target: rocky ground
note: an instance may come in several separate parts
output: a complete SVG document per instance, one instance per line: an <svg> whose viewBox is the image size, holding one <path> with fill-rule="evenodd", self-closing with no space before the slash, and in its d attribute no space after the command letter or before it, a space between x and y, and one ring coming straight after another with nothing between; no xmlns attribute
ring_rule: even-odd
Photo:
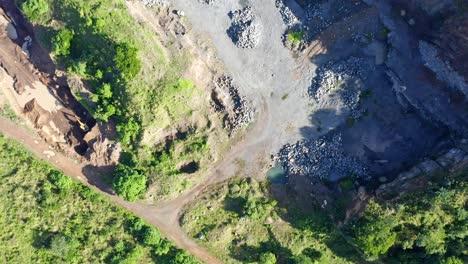
<svg viewBox="0 0 468 264"><path fill-rule="evenodd" d="M234 82L238 84L238 92L259 109L262 101L268 108L271 119L263 137L270 138L271 143L267 153L272 153L288 172L309 175L311 179L326 178L334 180L355 174L370 175L377 178L383 175L389 176L431 154L442 150L444 144L450 144L450 135L460 135L461 130L467 132L466 99L455 99L455 90L464 91L466 82L447 62L437 56L438 47L424 40L414 25L420 22L424 12L413 3L411 7L385 1L336 0L310 1L277 0L273 3L261 4L256 1L233 3L217 1L203 1L188 4L183 1L173 0L174 6L184 12L197 29L208 33ZM307 46L304 51L292 53L282 46L286 33L291 30L300 31ZM447 15L446 4L436 5L419 1L432 15L439 14ZM443 82L450 83L452 91L439 87ZM426 86L429 96L416 89ZM431 69L437 82L431 80L428 73ZM317 142L322 142L327 151L321 149ZM339 144L334 140L340 135ZM330 164L325 164L328 159L332 160ZM464 31L459 30L454 35Z"/></svg>

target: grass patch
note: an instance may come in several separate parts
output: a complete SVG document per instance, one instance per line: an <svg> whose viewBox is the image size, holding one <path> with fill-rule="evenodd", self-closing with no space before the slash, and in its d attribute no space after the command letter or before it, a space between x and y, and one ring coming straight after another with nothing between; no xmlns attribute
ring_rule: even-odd
<svg viewBox="0 0 468 264"><path fill-rule="evenodd" d="M189 80L181 78L181 72L185 69L188 59L185 54L159 45L158 37L151 28L139 23L129 14L124 0L28 0L19 2L24 11L39 9L32 16L28 16L36 25L36 30L42 44L50 49L59 67L79 76L90 85L92 94L87 98L77 95L78 100L101 122L111 122L115 124L119 141L134 163L124 164L143 174L150 185L161 181L157 177L166 178L178 172L173 168L183 159L199 155L202 151L190 148L182 154L177 151L181 142L174 143L173 150L144 149L146 145L153 146L156 139L169 128L189 127L206 116L209 110L208 97ZM181 179L176 189L189 186L187 179ZM197 126L197 137L202 137L201 128ZM145 156L143 160L141 152L149 152ZM167 183L162 189L166 189L171 184ZM44 14L37 20L37 14ZM150 163L149 169L144 167Z"/></svg>
<svg viewBox="0 0 468 264"><path fill-rule="evenodd" d="M343 263L349 263L346 259L334 253L327 243L344 244L340 237L330 228L330 219L318 210L312 214L305 214L301 210L292 207L287 209L278 207L275 200L269 198L269 186L265 183L259 183L252 179L234 179L215 188L188 208L181 219L182 226L191 237L221 259L225 263L250 263L259 262L262 256L272 253L275 257L278 263Z"/></svg>
<svg viewBox="0 0 468 264"><path fill-rule="evenodd" d="M3 105L0 105L0 115L5 117L13 121L17 121L20 119L8 103L4 103Z"/></svg>
<svg viewBox="0 0 468 264"><path fill-rule="evenodd" d="M175 247L168 241L160 236L158 231L134 216L108 202L107 198L84 185L77 183L42 161L34 157L16 143L0 135L0 190L3 194L0 198L0 227L1 231L0 236L0 263L7 263L196 263L193 258Z"/></svg>

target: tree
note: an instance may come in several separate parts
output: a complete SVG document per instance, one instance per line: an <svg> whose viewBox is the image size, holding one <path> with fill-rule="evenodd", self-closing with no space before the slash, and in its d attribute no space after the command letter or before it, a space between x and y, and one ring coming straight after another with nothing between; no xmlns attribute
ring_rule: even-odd
<svg viewBox="0 0 468 264"><path fill-rule="evenodd" d="M47 1L45 0L26 0L21 6L22 9L26 17L30 20L36 22L42 19L45 14L49 12L49 5Z"/></svg>
<svg viewBox="0 0 468 264"><path fill-rule="evenodd" d="M114 58L115 64L121 75L125 80L129 80L133 78L137 75L141 68L141 63L137 56L138 50L133 46L126 42L124 42L117 45L116 50L116 54Z"/></svg>
<svg viewBox="0 0 468 264"><path fill-rule="evenodd" d="M137 199L146 192L146 184L147 180L146 177L130 167L122 164L119 164L114 172L113 187L116 193L120 196L129 201L133 201Z"/></svg>
<svg viewBox="0 0 468 264"><path fill-rule="evenodd" d="M59 31L59 32L55 37L53 41L53 45L55 54L58 56L66 56L70 54L70 52L71 42L74 36L74 32L72 30L64 29L63 29Z"/></svg>
<svg viewBox="0 0 468 264"><path fill-rule="evenodd" d="M73 182L69 177L64 175L58 171L54 170L52 170L49 174L49 178L52 184L53 184L58 188L60 192L65 193L65 194L70 192L73 188L74 183Z"/></svg>
<svg viewBox="0 0 468 264"><path fill-rule="evenodd" d="M273 253L269 252L263 252L259 259L259 264L276 264L277 262L276 256Z"/></svg>
<svg viewBox="0 0 468 264"><path fill-rule="evenodd" d="M136 140L140 130L140 126L139 123L132 118L129 118L127 122L122 122L117 125L117 131L119 135L121 143L128 144L133 140Z"/></svg>
<svg viewBox="0 0 468 264"><path fill-rule="evenodd" d="M150 227L146 227L144 232L143 235L143 242L147 245L152 246L159 245L161 242L161 236L159 232L153 228Z"/></svg>
<svg viewBox="0 0 468 264"><path fill-rule="evenodd" d="M357 227L354 234L356 243L360 248L369 258L369 260L373 260L377 259L379 255L384 254L388 251L388 249L394 245L396 241L396 234L393 230L397 223L395 217L385 212L380 205L373 201L371 201L366 209L364 214L357 224Z"/></svg>
<svg viewBox="0 0 468 264"><path fill-rule="evenodd" d="M441 260L440 263L441 264L463 264L463 260L460 259L460 258L453 256L446 258Z"/></svg>
<svg viewBox="0 0 468 264"><path fill-rule="evenodd" d="M199 264L199 262L192 256L183 251L178 251L175 255L173 259L171 260L171 264Z"/></svg>
<svg viewBox="0 0 468 264"><path fill-rule="evenodd" d="M61 234L55 234L51 239L50 246L49 250L52 255L59 257L63 259L68 259L72 257L75 252L77 247L79 243Z"/></svg>

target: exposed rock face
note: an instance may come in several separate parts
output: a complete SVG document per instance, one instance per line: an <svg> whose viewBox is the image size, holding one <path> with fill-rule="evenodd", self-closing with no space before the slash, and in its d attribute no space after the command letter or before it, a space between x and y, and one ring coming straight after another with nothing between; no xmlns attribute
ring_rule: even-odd
<svg viewBox="0 0 468 264"><path fill-rule="evenodd" d="M468 153L463 150L456 148L452 148L434 160L426 160L418 164L409 170L401 173L391 182L381 185L376 191L377 198L382 199L391 199L400 197L402 194L419 189L422 187L426 186L429 180L429 176L442 172L452 172L461 169L466 169L468 165Z"/></svg>
<svg viewBox="0 0 468 264"><path fill-rule="evenodd" d="M449 73L454 75L457 73L450 73L453 69L442 58L440 50L424 43L421 50L419 44L422 39L427 39L432 42L439 32L425 32L420 29L430 29L429 25L436 19L429 16L421 7L424 1L395 2L383 0L379 1L368 1L376 6L379 10L381 21L391 31L388 35L388 42L391 46L388 53L386 65L391 79L394 83L395 92L399 98L404 100L421 114L425 119L448 128L455 134L462 135L468 131L468 109L465 96L460 90L466 90L466 84L460 84L460 78L456 79L445 76ZM450 11L450 6L437 6L434 1L434 9L430 13L436 12L444 17L451 16L444 13ZM408 10L404 16L395 15L395 10L404 10ZM408 23L409 17L414 17L415 23L420 26L415 26ZM447 88L454 85L456 89ZM462 30L457 31L459 37ZM455 80L457 84L450 83ZM446 39L451 39L447 34ZM439 78L436 77L439 71Z"/></svg>
<svg viewBox="0 0 468 264"><path fill-rule="evenodd" d="M99 131L99 127L97 124L88 135L91 139L88 140L88 145L89 147L85 155L85 157L90 163L98 168L102 168L102 171L106 171L108 168L110 172L114 166L119 162L121 152L122 152L120 144L117 142L111 142L108 138L103 138L101 133ZM96 137L91 138L93 134Z"/></svg>
<svg viewBox="0 0 468 264"><path fill-rule="evenodd" d="M449 62L452 68L462 76L467 83L468 81L468 13L463 15L453 17L445 21L435 42L440 47L440 55Z"/></svg>

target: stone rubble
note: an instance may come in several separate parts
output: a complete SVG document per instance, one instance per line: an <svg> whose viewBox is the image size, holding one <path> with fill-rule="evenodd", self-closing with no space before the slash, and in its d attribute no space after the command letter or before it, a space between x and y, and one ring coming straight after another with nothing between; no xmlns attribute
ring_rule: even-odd
<svg viewBox="0 0 468 264"><path fill-rule="evenodd" d="M233 110L233 113L228 116L226 120L224 125L228 130L231 136L235 132L244 127L245 127L254 120L255 111L252 107L250 103L244 97L240 95L237 88L234 83L232 78L227 76L222 76L216 80L216 86L220 89L228 92Z"/></svg>
<svg viewBox="0 0 468 264"><path fill-rule="evenodd" d="M293 13L290 9L290 8L284 5L283 0L276 0L275 3L276 8L278 9L282 18L282 19L286 26L291 27L299 23L299 20L298 19Z"/></svg>
<svg viewBox="0 0 468 264"><path fill-rule="evenodd" d="M359 103L363 87L362 80L365 80L367 72L373 68L372 64L361 58L352 57L346 60L337 62L330 62L317 69L317 76L312 80L312 84L309 88L308 93L311 99L316 102L327 100L327 97L337 95L341 98L339 99L350 109L352 118L359 118L363 113L362 109L359 109Z"/></svg>
<svg viewBox="0 0 468 264"><path fill-rule="evenodd" d="M256 47L260 41L261 33L261 26L259 22L255 20L255 17L251 7L247 6L245 8L229 13L231 20L231 26L228 28L227 33L237 47L250 49Z"/></svg>
<svg viewBox="0 0 468 264"><path fill-rule="evenodd" d="M147 7L151 7L158 6L165 7L169 6L169 1L167 0L141 0L142 3Z"/></svg>
<svg viewBox="0 0 468 264"><path fill-rule="evenodd" d="M309 177L313 180L320 180L332 178L335 179L351 176L362 179L367 179L367 169L363 163L356 159L348 156L344 152L342 142L341 134L336 134L330 138L323 137L313 140L300 141L294 144L286 144L278 153L274 160L279 163L288 174L294 174L305 175Z"/></svg>
<svg viewBox="0 0 468 264"><path fill-rule="evenodd" d="M198 2L204 4L208 5L212 5L218 1L216 0L198 0Z"/></svg>

